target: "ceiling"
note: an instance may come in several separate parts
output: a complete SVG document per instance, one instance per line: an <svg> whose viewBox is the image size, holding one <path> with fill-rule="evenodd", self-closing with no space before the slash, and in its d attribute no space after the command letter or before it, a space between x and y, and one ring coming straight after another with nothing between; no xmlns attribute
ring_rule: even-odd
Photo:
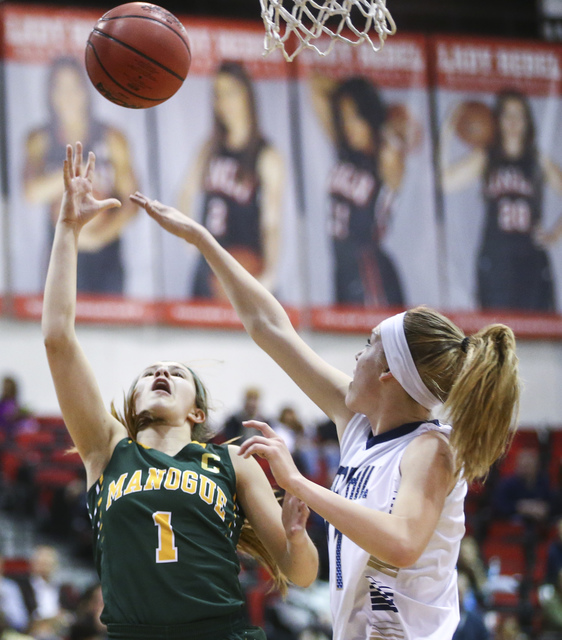
<svg viewBox="0 0 562 640"><path fill-rule="evenodd" d="M475 35L535 38L539 37L540 31L537 5L541 0L387 0L387 6L393 15L399 30L404 32L431 33L453 33L469 35ZM174 13L187 15L214 16L229 18L260 19L260 0L156 0L155 4L159 4ZM115 3L98 0L57 0L50 2L43 0L36 1L32 4L51 4L59 6L74 6L98 8L103 12L120 3ZM285 6L292 0L285 0Z"/></svg>

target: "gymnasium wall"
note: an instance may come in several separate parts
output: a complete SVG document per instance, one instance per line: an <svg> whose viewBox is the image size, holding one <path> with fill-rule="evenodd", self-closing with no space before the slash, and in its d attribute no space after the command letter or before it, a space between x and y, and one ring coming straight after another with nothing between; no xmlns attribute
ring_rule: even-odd
<svg viewBox="0 0 562 640"><path fill-rule="evenodd" d="M273 202L278 254L269 283L311 345L335 365L351 374L354 358L370 328L398 309L424 303L442 309L469 333L492 321L505 321L517 331L525 387L521 420L527 426L557 425L562 412L559 390L562 386L562 242L553 236L544 252L553 294L534 306L482 307L478 292L478 268L486 214L482 183L474 179L455 192L444 189L443 166L482 150L483 142L457 124L446 147L445 129L456 109L477 102L489 115L499 92L509 88L526 95L536 128L535 145L562 176L561 113L562 47L553 44L399 34L389 40L381 53L337 45L326 59L305 53L288 65L278 53L262 58L263 29L260 23L231 23L180 16L192 41L193 69L179 92L165 104L149 110L128 110L104 100L87 82L56 95L55 62L69 58L82 65L85 40L99 15L96 11L3 4L3 142L0 154L3 201L0 234L0 371L18 375L27 405L42 414L59 412L44 358L39 325L43 281L61 184L58 180L64 145L54 112L58 100L64 108L83 91L92 143L100 160L100 191L119 192L131 185L175 207L185 202L185 188L213 128L212 98L216 70L224 60L239 63L251 77L262 134L279 158L283 182L279 201ZM256 385L263 389L265 410L273 415L286 403L295 404L306 420L321 420L321 414L251 342L217 289L205 300L193 293L199 257L175 238L163 233L147 216L137 212L118 237L119 258L90 251L90 276L115 261L122 277L80 292L77 311L80 336L109 403L140 369L156 359L169 358L190 362L208 382L216 404L216 420L238 406L245 387ZM342 227L334 202L339 196L360 205L368 180L363 173L357 183L335 168L344 164L335 144L327 96L353 78L375 87L386 114L384 136L391 140L398 162L373 201L375 225L373 252L386 266L372 265L370 281L355 299L344 299L337 288L335 244ZM540 222L545 231L555 230L562 214L562 180L540 178ZM535 232L530 220L518 209L507 216L521 234ZM524 258L516 267L506 262L507 281L523 280L522 273L534 271ZM201 188L189 202L190 213L199 218L207 205ZM113 153L125 158L119 174Z"/></svg>
<svg viewBox="0 0 562 640"><path fill-rule="evenodd" d="M132 380L142 368L155 361L170 358L189 363L199 372L209 387L213 400L213 421L218 426L226 414L238 409L245 389L254 385L262 390L263 408L266 415L275 417L284 405L293 405L307 425L318 422L325 417L277 366L251 342L245 333L219 330L152 327L107 327L79 325L78 335L96 374L102 393L107 405L113 400L119 403ZM562 429L562 342L521 341L518 346L523 387L520 424L526 427ZM48 369L39 326L33 322L23 322L0 319L0 373L14 373L21 382L23 401L31 408L42 415L60 415ZM330 363L351 375L353 370L355 353L362 348L366 336L343 334L307 332L303 336L311 346Z"/></svg>

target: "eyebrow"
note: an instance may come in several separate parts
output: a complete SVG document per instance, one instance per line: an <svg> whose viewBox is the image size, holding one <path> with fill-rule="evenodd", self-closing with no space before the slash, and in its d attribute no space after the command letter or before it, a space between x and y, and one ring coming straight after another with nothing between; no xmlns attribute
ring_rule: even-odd
<svg viewBox="0 0 562 640"><path fill-rule="evenodd" d="M181 371L185 373L190 373L188 369L182 365L172 365L169 367L170 371Z"/></svg>

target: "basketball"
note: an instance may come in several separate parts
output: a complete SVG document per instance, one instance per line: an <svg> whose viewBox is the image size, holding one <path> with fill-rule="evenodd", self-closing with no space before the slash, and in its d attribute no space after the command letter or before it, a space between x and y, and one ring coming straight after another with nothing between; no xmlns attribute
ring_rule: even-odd
<svg viewBox="0 0 562 640"><path fill-rule="evenodd" d="M491 109L483 103L476 101L467 101L460 104L455 115L456 119L456 125L455 130L459 138L469 145L477 147L486 147L491 143L494 135L495 127L494 118Z"/></svg>
<svg viewBox="0 0 562 640"><path fill-rule="evenodd" d="M191 50L186 30L178 19L164 8L145 2L132 2L117 6L106 13L98 20L88 38L85 54L85 65L90 80L99 93L112 102L123 107L139 109L151 107L163 103L176 93L187 76L191 61Z"/></svg>

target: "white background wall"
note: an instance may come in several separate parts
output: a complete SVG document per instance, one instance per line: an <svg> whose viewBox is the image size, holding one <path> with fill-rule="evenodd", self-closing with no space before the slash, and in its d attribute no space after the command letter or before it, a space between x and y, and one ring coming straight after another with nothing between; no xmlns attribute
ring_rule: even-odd
<svg viewBox="0 0 562 640"><path fill-rule="evenodd" d="M323 415L292 382L277 365L258 349L243 331L219 331L150 327L107 327L78 325L78 335L97 376L103 396L108 405L113 398L118 403L134 377L141 369L157 360L179 360L195 368L209 387L214 407L214 423L219 424L226 414L238 408L244 391L248 386L259 386L263 393L262 408L266 414L275 416L283 405L292 404L306 423L321 421ZM39 323L0 319L0 375L11 374L17 377L21 386L21 400L38 414L56 415L60 413L49 373ZM529 341L519 343L520 370L524 385L520 424L527 426L562 426L562 342ZM354 363L354 354L363 346L366 336L308 333L303 335L307 342L330 363L351 375Z"/></svg>

